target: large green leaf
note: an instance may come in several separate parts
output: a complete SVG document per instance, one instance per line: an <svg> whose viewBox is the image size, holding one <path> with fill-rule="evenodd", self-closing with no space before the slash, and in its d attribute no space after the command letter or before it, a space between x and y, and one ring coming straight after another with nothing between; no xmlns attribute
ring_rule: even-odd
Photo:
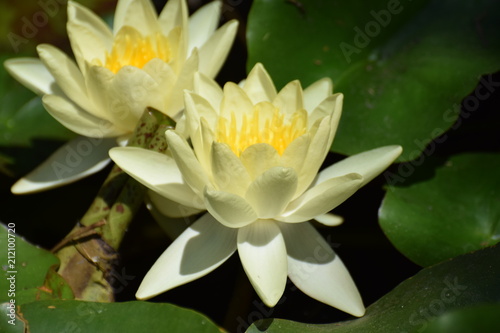
<svg viewBox="0 0 500 333"><path fill-rule="evenodd" d="M7 291L0 294L0 303L9 302L13 299L17 305L41 299L67 298L73 298L73 295L69 287L63 279L55 272L55 267L59 266L59 260L51 253L36 246L30 244L16 234L14 224L9 224L9 230L4 225L0 225L0 246L3 250L2 255L2 272L0 280L0 290Z"/></svg>
<svg viewBox="0 0 500 333"><path fill-rule="evenodd" d="M448 312L442 316L432 319L429 324L422 333L469 333L473 332L488 333L498 333L500 326L500 304L482 304Z"/></svg>
<svg viewBox="0 0 500 333"><path fill-rule="evenodd" d="M158 332L181 333L191 332L202 333L220 333L221 331L210 319L194 311L182 308L169 304L143 302L138 301L119 303L99 303L76 301L38 301L21 306L18 313L24 320L18 321L18 325L23 325L23 321L28 325L31 332L43 333L64 332L76 332L85 333L108 332L134 333L139 332Z"/></svg>
<svg viewBox="0 0 500 333"><path fill-rule="evenodd" d="M469 1L411 1L385 0L375 1L353 0L349 1L307 0L296 1L272 0L255 0L249 18L248 28L249 68L262 61L279 87L294 79L300 79L305 86L325 76L330 77L336 86L335 90L345 94L343 117L332 150L349 155L383 145L400 144L405 148L400 161L416 158L426 144L449 128L457 118L460 108L460 101L474 89L482 74L492 73L500 68L500 40L497 36L500 26L500 2L492 0ZM465 101L467 112L474 112L499 84L487 76L479 90Z"/></svg>
<svg viewBox="0 0 500 333"><path fill-rule="evenodd" d="M404 178L397 174L386 173L389 183L393 182L387 192L379 213L379 221L384 232L397 249L417 264L427 266L451 257L500 242L500 154L477 153L458 155L451 158L435 170L435 175L431 176L437 160L430 158L422 165L414 170L410 177Z"/></svg>
<svg viewBox="0 0 500 333"><path fill-rule="evenodd" d="M350 321L332 324L314 325L276 319L269 319L252 325L246 332L251 333L266 332L271 333L285 332L290 333L355 333L420 332L429 325L430 321L445 316L451 311L469 306L487 303L500 303L500 263L498 259L500 255L500 246L496 245L473 253L460 256L434 266L424 269L413 277L403 282L368 308L364 317ZM468 321L482 320L472 317Z"/></svg>

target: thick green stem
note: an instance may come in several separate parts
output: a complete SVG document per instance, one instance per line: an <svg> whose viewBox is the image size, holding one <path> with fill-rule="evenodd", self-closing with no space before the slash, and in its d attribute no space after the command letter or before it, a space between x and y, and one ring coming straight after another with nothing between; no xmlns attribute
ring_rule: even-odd
<svg viewBox="0 0 500 333"><path fill-rule="evenodd" d="M88 210L79 223L54 250L61 262L58 273L64 277L72 288L77 299L96 301L113 301L113 288L106 279L112 275L117 257L116 253L129 225L142 203L146 189L127 175L119 167L114 166ZM148 109L141 119L128 145L162 151L166 150L165 131L168 127L175 125L172 121L156 110Z"/></svg>

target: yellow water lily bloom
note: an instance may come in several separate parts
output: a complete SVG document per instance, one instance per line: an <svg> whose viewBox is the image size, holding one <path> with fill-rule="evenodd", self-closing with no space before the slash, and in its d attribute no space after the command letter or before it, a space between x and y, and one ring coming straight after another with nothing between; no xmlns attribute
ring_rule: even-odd
<svg viewBox="0 0 500 333"><path fill-rule="evenodd" d="M364 307L356 286L343 263L309 221L330 211L389 166L401 154L401 146L386 146L349 157L318 173L332 143L341 114L343 94L333 94L330 79L322 79L303 90L298 80L291 82L278 92L262 64L256 64L242 85L227 83L223 90L211 79L199 73L195 77L194 91L185 94L185 120L177 130L166 133L171 155L160 154L142 149L126 148L115 148L110 151L111 158L129 174L167 200L178 202L179 206L208 211L177 238L156 262L144 279L137 293L138 298L145 299L200 277L215 269L237 250L246 273L255 290L266 305L274 306L283 294L288 276L296 286L311 297L356 316L364 315ZM319 222L332 222L321 217ZM157 206L161 206L161 200L157 199Z"/></svg>
<svg viewBox="0 0 500 333"><path fill-rule="evenodd" d="M51 45L43 44L37 47L39 58L19 58L6 60L5 66L11 75L28 88L43 96L42 100L47 111L63 125L82 136L96 138L112 138L126 136L132 132L146 107L152 107L175 119L179 118L183 105L183 90L192 88L194 72L199 71L212 78L218 73L228 54L235 37L238 23L234 20L228 22L218 29L222 2L216 1L205 5L188 18L186 0L169 0L158 16L150 0L119 0L117 6L112 29L99 17L78 2L68 1L67 31L76 62L59 49ZM16 194L54 186L69 180L73 181L91 169L72 172L70 177L58 177L50 170L42 169L24 179L12 189ZM107 149L95 149L94 153L86 158L101 163L106 156L96 154L101 151L107 155ZM64 148L60 158L68 158Z"/></svg>

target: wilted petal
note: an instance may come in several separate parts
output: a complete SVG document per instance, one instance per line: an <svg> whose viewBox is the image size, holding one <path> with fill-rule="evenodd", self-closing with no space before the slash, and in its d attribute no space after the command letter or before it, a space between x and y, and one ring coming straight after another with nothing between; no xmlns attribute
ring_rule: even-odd
<svg viewBox="0 0 500 333"><path fill-rule="evenodd" d="M132 177L142 184L169 199L180 203L186 206L198 209L204 209L204 205L199 196L195 194L185 182L173 158L164 154L144 149L132 147L125 147L111 149L109 154L113 161Z"/></svg>
<svg viewBox="0 0 500 333"><path fill-rule="evenodd" d="M109 164L108 150L116 145L116 140L112 139L104 139L84 137L77 137L61 147L46 160L27 175L17 181L11 188L12 193L17 194L24 194L33 193L50 189L69 184L98 172Z"/></svg>
<svg viewBox="0 0 500 333"><path fill-rule="evenodd" d="M287 275L287 270L286 249L284 240L280 230L274 221L270 220L260 220L243 228L238 231L238 252L244 269L249 279L258 295L267 306L272 307L276 305L283 294L286 285Z"/></svg>
<svg viewBox="0 0 500 333"><path fill-rule="evenodd" d="M55 79L45 66L39 59L33 58L17 58L15 59L9 59L4 62L4 65L9 74L26 87L37 94L41 95L46 94L53 94L64 95L57 85Z"/></svg>
<svg viewBox="0 0 500 333"><path fill-rule="evenodd" d="M147 299L155 296L161 293L199 278L209 273L218 267L230 257L236 251L236 238L237 230L232 229L225 227L219 223L209 214L206 214L184 231L167 249L158 259L143 280L136 294L137 299Z"/></svg>
<svg viewBox="0 0 500 333"><path fill-rule="evenodd" d="M285 222L303 222L312 219L316 216L326 213L338 206L358 190L363 179L361 175L355 173L351 173L340 177L330 179L309 189L302 195L290 203L285 212L280 216L275 219Z"/></svg>
<svg viewBox="0 0 500 333"><path fill-rule="evenodd" d="M323 238L309 223L291 224L282 223L279 225L285 239L288 257L288 274L293 283L302 291L311 297L350 314L359 317L364 315L365 309L361 298L355 284L346 268L339 257L334 252L329 245Z"/></svg>
<svg viewBox="0 0 500 333"><path fill-rule="evenodd" d="M275 167L268 170L254 180L247 189L245 196L246 200L251 204L259 217L263 219L272 218L282 213L284 209L288 204L295 193L298 181L296 172L292 168Z"/></svg>
<svg viewBox="0 0 500 333"><path fill-rule="evenodd" d="M207 188L204 193L205 204L207 209L219 222L228 227L233 228L241 228L257 220L257 215L252 207L244 198L232 193Z"/></svg>
<svg viewBox="0 0 500 333"><path fill-rule="evenodd" d="M363 186L377 176L395 161L402 152L402 146L386 146L364 152L348 157L343 160L332 165L319 173L315 184L319 184L324 181L331 178L336 177L350 173L356 173L362 175L363 179L361 186Z"/></svg>

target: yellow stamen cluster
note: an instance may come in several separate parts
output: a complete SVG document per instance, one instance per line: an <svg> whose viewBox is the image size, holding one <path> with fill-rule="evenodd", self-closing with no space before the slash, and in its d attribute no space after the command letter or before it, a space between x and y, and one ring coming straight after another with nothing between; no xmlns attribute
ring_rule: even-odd
<svg viewBox="0 0 500 333"><path fill-rule="evenodd" d="M239 127L234 111L230 114L230 120L223 117L219 118L217 134L217 141L221 143L226 143L238 157L245 149L254 144L261 143L266 143L274 147L281 156L290 143L300 136L306 133L307 129L307 112L304 110L299 110L285 120L285 114L281 113L278 108L273 106L270 113L268 108L262 108L258 103L254 108L252 113L243 115L241 123Z"/></svg>
<svg viewBox="0 0 500 333"><path fill-rule="evenodd" d="M106 54L105 67L116 73L123 67L128 65L142 68L146 63L155 58L159 58L166 62L170 62L170 51L168 39L159 32L154 35L143 37L141 33L130 27L123 27L118 33L115 38L111 52Z"/></svg>

